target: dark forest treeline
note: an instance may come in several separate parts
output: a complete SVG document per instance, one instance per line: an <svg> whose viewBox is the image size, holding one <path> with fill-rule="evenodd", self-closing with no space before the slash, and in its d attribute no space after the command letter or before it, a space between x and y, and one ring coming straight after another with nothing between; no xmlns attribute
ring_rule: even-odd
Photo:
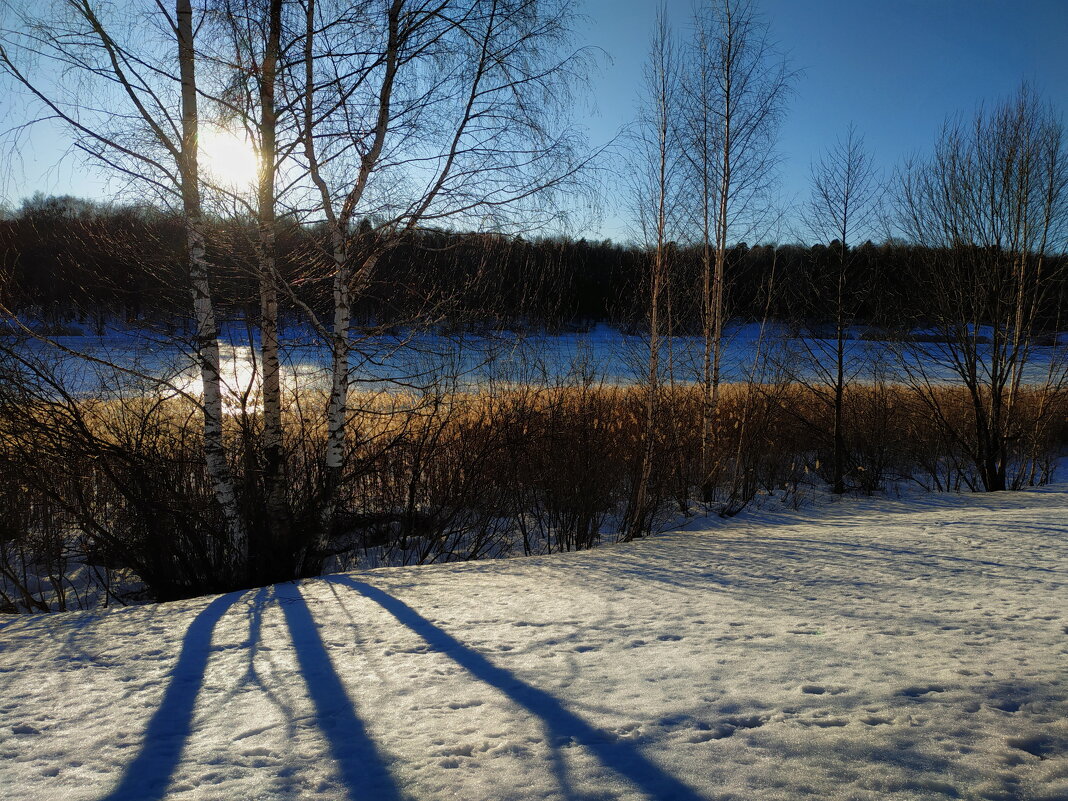
<svg viewBox="0 0 1068 801"><path fill-rule="evenodd" d="M646 309L646 254L638 246L560 237L527 239L421 229L388 251L378 264L371 287L354 310L357 319L391 325L436 318L426 310L432 304L441 323L561 329L603 322L641 329ZM0 304L48 323L184 318L189 314L183 219L154 209L104 206L73 198L36 196L0 224ZM828 286L836 280L838 242L827 245L736 245L728 252L730 314L743 319L773 318L815 325L830 317ZM850 261L853 319L892 330L904 329L923 321L933 254L894 240L878 244L868 241L854 249ZM253 224L219 220L211 228L212 261L220 268L216 279L219 307L227 313L256 315L257 291L253 265L255 233ZM322 284L331 280L320 228L292 225L281 227L279 267L298 300L314 308L323 304ZM699 254L696 248L672 247L672 330L691 334L699 329Z"/></svg>
<svg viewBox="0 0 1068 801"><path fill-rule="evenodd" d="M376 267L371 286L354 308L355 318L391 324L426 318L427 303L449 309L450 316L506 325L527 322L551 327L580 320L625 320L635 309L643 256L637 250L612 243L549 239L532 241L491 235L419 230L388 250ZM109 207L76 198L36 196L0 224L0 301L9 309L56 323L111 317L129 320L189 315L184 218L149 208ZM229 220L209 223L210 258L219 270L213 278L219 309L232 313L253 309L259 304L253 264L256 232L253 224ZM280 225L278 269L299 300L324 313L322 283L329 283L331 266L324 257L326 232L317 226Z"/></svg>

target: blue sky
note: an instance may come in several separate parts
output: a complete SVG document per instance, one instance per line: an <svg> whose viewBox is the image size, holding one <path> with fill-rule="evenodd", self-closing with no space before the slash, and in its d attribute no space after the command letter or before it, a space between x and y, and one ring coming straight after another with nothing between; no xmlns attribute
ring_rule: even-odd
<svg viewBox="0 0 1068 801"><path fill-rule="evenodd" d="M978 103L1006 97L1026 79L1063 112L1068 111L1068 0L756 0L776 40L795 68L801 70L781 133L782 191L786 200L807 196L810 163L853 122L878 163L889 171L906 155L929 148L942 121L952 112L972 112ZM588 122L591 138L602 139L632 118L657 2L653 0L586 0L584 35L614 58L594 82L597 98L595 114ZM668 0L668 14L678 34L686 35L692 0ZM603 224L604 234L625 239L625 225L608 217Z"/></svg>
<svg viewBox="0 0 1068 801"><path fill-rule="evenodd" d="M781 134L782 191L786 200L806 195L809 164L853 122L878 162L890 171L905 155L928 148L940 123L949 113L972 111L980 101L994 101L1009 94L1025 79L1062 110L1068 110L1068 0L757 0L774 36L800 73ZM657 0L586 0L575 7L585 14L576 39L604 50L609 58L590 81L591 95L577 112L595 143L607 141L632 119ZM37 190L106 198L108 189L102 179L87 172L76 158L59 159L69 145L56 131L42 125L14 161L5 152L0 196L13 203ZM587 235L627 239L627 224L610 209ZM667 0L668 12L679 34L686 34L692 0ZM14 123L23 112L0 83L0 117Z"/></svg>

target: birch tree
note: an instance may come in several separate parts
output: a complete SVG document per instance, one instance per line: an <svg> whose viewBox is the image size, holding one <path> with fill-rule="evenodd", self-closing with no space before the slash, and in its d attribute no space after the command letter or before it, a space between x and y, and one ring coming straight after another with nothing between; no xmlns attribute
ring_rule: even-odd
<svg viewBox="0 0 1068 801"><path fill-rule="evenodd" d="M80 152L109 172L128 189L181 209L186 225L189 280L195 326L194 357L200 376L205 465L226 527L217 580L223 583L244 581L249 545L223 437L223 399L217 326L211 286L212 264L207 260L197 146L200 123L195 32L198 26L190 0L177 0L171 9L155 4L131 4L121 10L89 0L63 0L43 9L32 5L22 9L17 28L5 30L0 41L0 66L39 103L43 114L63 124Z"/></svg>
<svg viewBox="0 0 1068 801"><path fill-rule="evenodd" d="M730 241L751 237L767 217L771 204L770 195L777 159L774 148L792 76L785 58L778 53L769 35L769 27L752 0L706 0L697 6L685 78L685 153L689 161L696 198L696 227L701 256L702 335L704 344L702 368L702 497L711 501L714 466L711 461L715 435L713 427L721 379L724 327L727 316L727 259Z"/></svg>
<svg viewBox="0 0 1068 801"><path fill-rule="evenodd" d="M860 302L870 287L858 286L853 268L855 257L851 245L858 232L868 232L878 212L881 188L871 157L864 148L863 139L851 125L844 136L827 150L811 168L811 195L801 214L806 228L816 241L829 243L833 268L820 287L824 293L819 308L810 310L821 317L829 311L834 335L829 342L817 333L801 340L805 364L813 369L814 381L800 375L800 380L818 397L826 400L831 410L831 476L832 492L844 494L847 461L846 444L845 395L857 369L849 360L846 343Z"/></svg>
<svg viewBox="0 0 1068 801"><path fill-rule="evenodd" d="M69 125L80 148L145 196L181 208L187 223L197 362L201 372L205 459L226 528L224 585L317 572L334 527L352 437L350 399L353 304L367 298L379 260L420 228L439 227L508 233L536 229L562 217L588 157L565 112L588 57L569 43L569 4L563 0L237 0L218 0L196 13L190 0L178 0L173 14L152 3L127 8L103 23L92 0L58 0L56 18L28 12L17 30L6 33L3 64L46 108ZM259 154L259 174L254 193L229 192L231 206L256 222L262 385L262 435L258 444L263 495L248 465L239 487L231 474L223 431L223 398L209 250L204 235L204 205L228 194L198 169L196 144L205 109L214 118L248 130ZM281 303L301 311L329 348L331 365L317 513L312 524L288 507L277 323ZM323 252L308 260L327 269L328 299L308 301L315 273L304 274L301 289L281 279L275 251L280 217L326 227ZM21 65L36 61L81 77L79 86L49 79L54 72L27 73ZM205 31L223 35L202 42Z"/></svg>
<svg viewBox="0 0 1068 801"><path fill-rule="evenodd" d="M348 456L352 304L368 290L380 258L422 226L457 226L502 232L540 227L558 216L557 195L574 187L587 158L564 112L574 79L584 68L586 55L569 47L569 4L555 0L365 0L356 4L305 0L302 79L288 89L300 97L303 163L313 188L310 203L330 232L324 247L332 276L332 320L312 320L329 344L332 359L319 536L305 554L305 571L312 571L330 536L338 501L337 494Z"/></svg>
<svg viewBox="0 0 1068 801"><path fill-rule="evenodd" d="M679 92L678 63L664 5L658 8L648 57L634 146L633 192L637 222L647 254L648 266L648 354L645 379L645 407L639 468L622 532L625 539L640 537L651 529L656 504L651 487L659 428L662 374L661 355L663 345L665 292L669 283L671 234L677 213L680 159L677 123Z"/></svg>
<svg viewBox="0 0 1068 801"><path fill-rule="evenodd" d="M250 536L256 540L250 556L263 580L288 578L292 576L290 560L294 544L294 513L288 504L279 331L279 295L286 290L277 265L278 208L301 178L292 165L293 151L299 144L293 106L279 95L287 71L299 68L298 37L292 32L290 4L282 0L223 0L207 9L214 40L201 49L201 58L212 67L214 81L208 97L225 127L247 133L256 152L257 172L255 187L214 187L255 222L256 233L253 271L259 294L259 364L262 369L259 397L261 404L262 428L255 448L260 460L257 477L262 483L262 513L250 515Z"/></svg>

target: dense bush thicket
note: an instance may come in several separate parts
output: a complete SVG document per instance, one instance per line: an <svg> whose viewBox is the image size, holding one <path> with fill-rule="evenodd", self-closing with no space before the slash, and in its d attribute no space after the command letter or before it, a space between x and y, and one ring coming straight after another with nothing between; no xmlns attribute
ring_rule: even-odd
<svg viewBox="0 0 1068 801"><path fill-rule="evenodd" d="M442 385L420 393L364 395L351 423L359 435L342 490L343 508L327 552L315 555L327 569L446 561L581 549L619 538L641 467L644 390L575 377L552 386L490 384L473 393ZM0 402L0 601L6 610L54 610L138 596L164 600L211 591L208 568L221 526L205 476L195 409L184 399L95 400L19 396L8 391ZM828 478L830 412L808 387L785 382L726 385L717 412L714 460L715 508L730 514L761 493L797 503ZM932 489L975 489L980 486L966 440L949 440L921 395L901 385L875 383L852 387L847 394L849 487L870 493L907 480ZM651 492L659 523L689 511L700 475L700 391L695 386L664 387L661 403L666 424L658 430ZM1014 443L1012 487L1048 480L1054 458L1068 443L1068 398L1029 390L1022 399L1028 436ZM291 399L286 454L291 508L314 510L319 481L321 419L305 410L323 405L308 397ZM257 499L256 416L236 414L227 420L234 473L246 503ZM966 391L946 386L941 406L953 410L959 430L968 431L973 412ZM299 543L277 543L269 552L282 561L298 558Z"/></svg>
<svg viewBox="0 0 1068 801"><path fill-rule="evenodd" d="M861 245L847 261L836 241L827 246L734 247L730 253L731 307L736 316L785 320L787 337L748 383L722 385L711 423L712 443L702 442L703 388L671 382L631 386L606 384L589 364L576 363L566 376L528 361L507 376L486 374L475 391L450 369L353 397L343 475L328 521L322 512L339 479L325 474L326 398L315 388L284 387L284 519L271 518L263 502L268 490L263 411L250 395L225 420L225 449L249 542L250 563L243 578L218 573L229 539L206 467L202 413L195 395L162 397L151 375L139 389L118 369L90 392L63 374L64 361L0 334L0 609L48 611L144 597L165 600L359 566L418 563L573 550L646 533L702 498L704 510L732 515L761 493L797 502L844 468L844 489L871 493L905 480L943 491L1011 488L1045 482L1068 444L1068 398L1063 363L1055 358L1045 379L1022 379L1035 347L1055 343L1064 304L1064 264L1050 257L1023 338L996 341L983 332L984 309L1002 307L1004 293L983 290L974 297L975 314L960 323L926 304L947 291L937 252L894 243ZM386 252L355 310L360 322L392 325L561 327L605 319L640 331L645 327L647 255L635 247L557 239L531 241L422 230ZM28 320L61 331L65 323L125 319L171 324L188 320L182 221L152 211L108 210L70 199L36 198L0 224L0 304ZM875 365L849 362L839 429L846 434L840 455L827 381L829 335L821 334L835 295L870 335L898 339L898 383L880 379ZM220 313L256 322L259 311L252 227L219 222L212 231ZM278 246L290 312L303 305L327 314L329 273L314 229L282 226ZM699 330L697 253L670 248L669 327L675 334ZM956 383L914 365L931 357L923 338L934 342ZM992 343L1006 381L987 383L981 374ZM981 254L962 245L945 258L982 263ZM983 470L993 464L997 486ZM657 414L649 422L650 392Z"/></svg>

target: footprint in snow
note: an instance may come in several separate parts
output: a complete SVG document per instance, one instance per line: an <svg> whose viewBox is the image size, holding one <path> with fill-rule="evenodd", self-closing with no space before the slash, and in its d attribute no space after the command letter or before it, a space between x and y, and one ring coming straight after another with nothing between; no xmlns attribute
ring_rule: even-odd
<svg viewBox="0 0 1068 801"><path fill-rule="evenodd" d="M758 728L764 725L767 721L766 717L758 715L750 715L746 716L736 716L725 718L723 722L737 729L749 729Z"/></svg>
<svg viewBox="0 0 1068 801"><path fill-rule="evenodd" d="M1015 713L1019 711L1023 704L1022 700L1011 698L1006 698L1004 699L998 699L990 704L991 708L999 710L1008 713Z"/></svg>
<svg viewBox="0 0 1068 801"><path fill-rule="evenodd" d="M892 718L879 715L869 715L861 719L863 723L871 726L884 725L888 725L893 722Z"/></svg>
<svg viewBox="0 0 1068 801"><path fill-rule="evenodd" d="M912 698L918 698L925 695L933 693L941 693L945 691L945 687L938 685L925 685L923 686L912 686L904 688L898 691L897 695Z"/></svg>
<svg viewBox="0 0 1068 801"><path fill-rule="evenodd" d="M1068 751L1068 741L1044 734L1007 738L1007 744L1014 749L1020 750L1044 760L1048 758Z"/></svg>
<svg viewBox="0 0 1068 801"><path fill-rule="evenodd" d="M474 701L462 702L451 702L447 705L450 709L457 710L481 706L484 703L480 700L472 700Z"/></svg>
<svg viewBox="0 0 1068 801"><path fill-rule="evenodd" d="M664 635L659 635L657 639L661 641L681 641L683 638L680 636L672 634L662 634Z"/></svg>
<svg viewBox="0 0 1068 801"><path fill-rule="evenodd" d="M735 729L724 724L713 729L703 730L697 730L686 739L686 741L693 744L697 744L725 738L730 736L734 733Z"/></svg>
<svg viewBox="0 0 1068 801"><path fill-rule="evenodd" d="M686 738L687 742L695 744L729 738L740 730L759 728L767 722L767 718L756 715L750 716L736 716L724 718L721 722L714 725L699 723L691 734Z"/></svg>
<svg viewBox="0 0 1068 801"><path fill-rule="evenodd" d="M827 693L834 695L839 695L848 692L848 688L839 686L827 686L816 684L806 684L800 686L800 691L805 694L820 695Z"/></svg>
<svg viewBox="0 0 1068 801"><path fill-rule="evenodd" d="M844 727L848 724L847 720L839 718L814 718L812 719L799 721L805 726L813 726L823 728Z"/></svg>

